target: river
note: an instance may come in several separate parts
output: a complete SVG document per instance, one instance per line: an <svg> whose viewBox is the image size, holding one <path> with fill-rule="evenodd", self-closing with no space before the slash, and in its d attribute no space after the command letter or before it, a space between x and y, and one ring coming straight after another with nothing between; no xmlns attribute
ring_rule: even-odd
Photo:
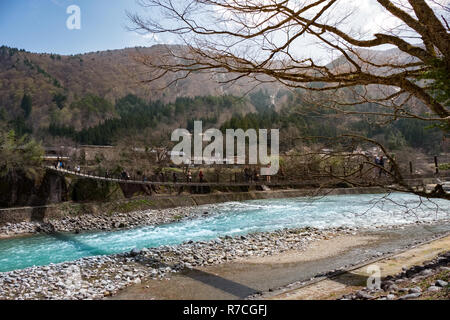
<svg viewBox="0 0 450 320"><path fill-rule="evenodd" d="M374 195L336 195L313 198L272 199L225 203L198 207L199 217L165 225L155 226L145 226L127 230L104 232L91 232L79 234L69 234L61 233L50 235L38 235L12 239L0 240L0 272L75 260L87 256L107 255L125 252L130 250L178 244L188 241L203 241L225 236L243 235L254 232L272 231L287 228L313 227L318 228L344 227L371 228L378 226L391 226L412 223L419 221L432 221L450 218L450 201L440 199L429 201L410 194L394 193L387 196L378 194Z"/></svg>

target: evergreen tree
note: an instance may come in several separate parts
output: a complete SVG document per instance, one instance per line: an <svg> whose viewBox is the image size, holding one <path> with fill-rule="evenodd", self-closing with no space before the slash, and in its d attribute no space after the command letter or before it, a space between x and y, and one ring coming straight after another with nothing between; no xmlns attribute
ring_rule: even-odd
<svg viewBox="0 0 450 320"><path fill-rule="evenodd" d="M54 95L52 101L56 103L57 106L61 111L64 107L64 103L66 102L67 98L67 96L60 93L58 93Z"/></svg>
<svg viewBox="0 0 450 320"><path fill-rule="evenodd" d="M21 102L21 107L24 112L24 117L26 120L30 116L32 109L32 100L30 95L26 94L24 94L24 95Z"/></svg>
<svg viewBox="0 0 450 320"><path fill-rule="evenodd" d="M12 130L8 132L0 131L0 176L6 176L8 173L21 171L30 177L34 177L39 170L44 152L40 144L26 135L19 136Z"/></svg>

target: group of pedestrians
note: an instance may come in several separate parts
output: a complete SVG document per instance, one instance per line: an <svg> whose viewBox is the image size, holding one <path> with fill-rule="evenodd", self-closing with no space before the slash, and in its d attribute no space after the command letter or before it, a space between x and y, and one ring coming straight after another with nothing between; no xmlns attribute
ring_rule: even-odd
<svg viewBox="0 0 450 320"><path fill-rule="evenodd" d="M55 168L58 169L64 169L64 164L62 160L58 157L57 162L55 164Z"/></svg>
<svg viewBox="0 0 450 320"><path fill-rule="evenodd" d="M151 178L151 180L149 180L147 176L145 175L142 176L142 181L149 181L153 180L155 181L164 182L168 182L170 178L167 174L161 171L159 174L154 174ZM120 176L121 180L132 180L131 176L127 171L123 170ZM193 182L193 175L191 170L188 170L185 175L186 175L186 181L189 183ZM201 183L205 182L204 175L203 171L201 169L198 174L198 178L200 183ZM179 182L179 178L176 172L172 172L172 181L173 183L177 183Z"/></svg>
<svg viewBox="0 0 450 320"><path fill-rule="evenodd" d="M186 180L188 183L192 183L193 182L193 178L192 171L189 169L186 173ZM204 174L202 170L200 170L198 174L199 182L201 183L205 182L204 178ZM175 172L174 175L176 175Z"/></svg>

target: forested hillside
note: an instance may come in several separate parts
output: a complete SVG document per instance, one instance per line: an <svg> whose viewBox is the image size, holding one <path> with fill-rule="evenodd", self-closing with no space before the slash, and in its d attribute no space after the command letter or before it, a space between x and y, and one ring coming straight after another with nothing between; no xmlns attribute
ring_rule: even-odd
<svg viewBox="0 0 450 320"><path fill-rule="evenodd" d="M213 80L223 79L223 75L197 73L184 80L169 85L173 79L169 75L153 83L143 83L148 77L148 68L136 61L136 56L144 54L150 57L160 55L162 50L167 50L166 46L156 46L148 48L132 48L68 56L49 54L37 54L3 46L0 50L0 116L9 121L16 122L15 126L24 131L32 130L36 132L56 122L60 124L71 125L77 130L85 129L101 122L118 116L111 108L117 101L129 94L133 94L147 102L161 101L165 103L174 102L177 98L184 97L233 95L242 96L252 89L252 85L245 81L238 82L232 85L224 83L220 84ZM279 86L269 84L261 87L274 95L279 91ZM25 95L31 99L28 111L24 112L21 103Z"/></svg>
<svg viewBox="0 0 450 320"><path fill-rule="evenodd" d="M168 48L162 45L149 48L133 48L68 56L49 54L35 54L12 48L0 47L0 124L3 128L14 129L17 135L30 134L48 145L52 140L48 137L63 138L72 143L104 145L114 144L123 137L131 137L144 134L167 136L174 128L183 127L191 128L194 120L203 120L205 126L225 128L282 128L281 146L287 151L300 141L296 137L319 137L308 139L307 144L323 141L320 137L333 137L346 132L356 132L378 140L392 149L408 146L434 152L439 150L443 133L418 120L397 120L381 125L362 117L337 117L331 110L318 108L302 98L302 92L292 92L277 84L270 83L254 88L248 80L244 79L234 83L223 83L223 74L209 74L197 73L170 85L172 78L168 76L150 84L141 82L148 78L148 69L135 61L136 55L143 54L153 57L161 53ZM376 111L376 107L370 104L355 106L358 111ZM332 63L340 67L338 59Z"/></svg>
<svg viewBox="0 0 450 320"><path fill-rule="evenodd" d="M119 117L107 120L95 126L78 131L73 126L54 123L50 124L48 131L52 136L60 136L69 138L81 144L104 145L114 144L118 140L125 136L139 135L145 130L151 128L155 136L164 132L170 131L176 128L191 128L194 120L202 120L205 126L210 126L215 125L224 121L233 114L241 112L248 109L246 101L232 96L224 96L216 97L212 96L189 98L178 98L175 102L171 103L165 104L160 101L152 102L147 102L140 98L134 95L129 95L118 100L115 106L115 111Z"/></svg>
<svg viewBox="0 0 450 320"><path fill-rule="evenodd" d="M332 139L344 134L355 134L376 140L391 150L400 150L406 147L416 148L428 153L437 154L446 150L442 150L444 135L443 131L434 124L416 119L399 119L387 122L376 122L373 117L352 117L341 114L329 108L320 108L302 99L301 92L296 95L289 93L287 100L279 110L267 106L254 113L240 114L234 114L231 119L222 124L221 130L229 128L235 129L240 128L246 129L251 128L280 128L280 146L282 150L287 151L299 145L310 145L318 143L325 144L332 146L340 141L336 139ZM354 108L364 110L378 110L374 105L365 104Z"/></svg>

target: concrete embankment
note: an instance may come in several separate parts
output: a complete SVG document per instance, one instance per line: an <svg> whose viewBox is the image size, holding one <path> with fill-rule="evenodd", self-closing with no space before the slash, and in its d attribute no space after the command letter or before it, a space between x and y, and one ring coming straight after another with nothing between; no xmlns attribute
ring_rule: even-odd
<svg viewBox="0 0 450 320"><path fill-rule="evenodd" d="M256 191L229 193L216 193L196 195L180 195L164 196L142 197L133 199L104 202L79 203L69 202L46 206L0 209L0 226L10 223L15 223L41 221L84 215L89 214L98 215L102 214L109 215L116 213L125 213L153 209L165 209L179 207L189 207L210 204L237 201L241 201L261 199L273 199L314 196L345 194L363 194L382 193L385 191L380 188L344 188L340 189L313 189L309 190L305 189L261 191Z"/></svg>
<svg viewBox="0 0 450 320"><path fill-rule="evenodd" d="M397 276L396 285L382 291L375 295L379 298L384 296L385 300L396 300L401 293L396 291L397 285L405 284L405 282L411 287L423 286L426 276L437 272L430 267L416 267L422 264L431 261L440 255L448 251L450 247L450 236L445 236L436 240L422 244L413 248L391 256L386 258L380 259L352 268L332 277L298 286L298 288L283 288L275 292L265 294L259 297L264 299L285 300L327 300L338 299L347 294L352 293L365 288L370 272L369 266L376 266L380 271L381 278L384 279ZM422 294L426 295L425 290L419 289L418 295L409 298L419 298ZM369 294L361 296L365 299L373 300L377 297L370 298ZM410 290L402 290L404 297ZM395 281L391 281L393 285Z"/></svg>

